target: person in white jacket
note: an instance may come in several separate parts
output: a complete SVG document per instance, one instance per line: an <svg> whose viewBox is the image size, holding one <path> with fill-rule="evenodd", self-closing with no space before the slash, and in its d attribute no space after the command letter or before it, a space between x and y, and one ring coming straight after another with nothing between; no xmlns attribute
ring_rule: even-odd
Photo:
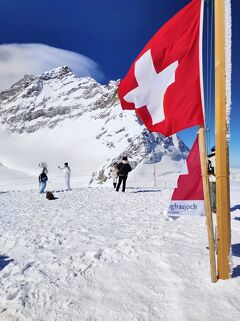
<svg viewBox="0 0 240 321"><path fill-rule="evenodd" d="M116 188L117 184L118 176L117 172L118 174L118 167L117 169L118 164L117 163L113 163L110 169L110 172L109 173L113 180L113 187Z"/></svg>
<svg viewBox="0 0 240 321"><path fill-rule="evenodd" d="M70 178L71 170L67 162L65 163L64 164L63 168L59 166L58 167L59 169L63 171L65 180L65 185L66 183L67 190L71 190L70 185Z"/></svg>

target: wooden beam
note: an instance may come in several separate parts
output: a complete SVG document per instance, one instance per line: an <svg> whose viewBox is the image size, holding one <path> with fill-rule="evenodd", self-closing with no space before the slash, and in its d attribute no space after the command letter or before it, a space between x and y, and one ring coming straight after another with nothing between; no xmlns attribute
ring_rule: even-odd
<svg viewBox="0 0 240 321"><path fill-rule="evenodd" d="M226 139L227 128L226 127L226 101L225 78L225 33L224 0L215 0L215 129L216 151L216 196L217 220L218 242L218 275L219 279L228 279L230 276L230 267L229 260L231 241L230 212L229 181L229 164L228 147Z"/></svg>
<svg viewBox="0 0 240 321"><path fill-rule="evenodd" d="M212 282L216 282L217 280L216 262L215 249L215 242L214 237L213 224L211 206L210 200L209 183L207 167L206 149L205 138L204 128L202 125L199 129L199 149L201 165L202 177L204 197L204 202L206 218L207 230L208 234L209 252L210 267L211 279Z"/></svg>

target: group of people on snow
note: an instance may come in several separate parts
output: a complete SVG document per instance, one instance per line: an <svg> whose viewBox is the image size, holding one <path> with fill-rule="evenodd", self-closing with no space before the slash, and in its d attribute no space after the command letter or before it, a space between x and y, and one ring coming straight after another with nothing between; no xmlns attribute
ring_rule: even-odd
<svg viewBox="0 0 240 321"><path fill-rule="evenodd" d="M39 163L40 174L39 175L39 189L40 193L44 193L45 191L48 179L48 173L47 164L44 162L40 162L42 163ZM66 187L66 190L71 190L70 185L70 180L71 170L67 162L65 162L63 167L59 166L58 167L64 174L65 183Z"/></svg>
<svg viewBox="0 0 240 321"><path fill-rule="evenodd" d="M122 192L125 192L127 179L128 178L128 174L132 169L128 161L127 156L123 156L121 163L114 162L111 166L109 174L112 178L113 182L113 186L118 193L122 184ZM211 153L207 156L208 160L208 170L210 189L210 196L211 206L212 212L216 213L216 181L215 158L215 145L211 149ZM39 176L39 187L40 193L44 193L47 185L48 178L48 174L47 163L43 162L39 164L40 173ZM70 184L70 180L71 170L67 162L65 162L63 167L59 166L58 167L64 174L66 190L71 190Z"/></svg>
<svg viewBox="0 0 240 321"><path fill-rule="evenodd" d="M126 186L126 182L128 177L128 173L132 170L132 168L129 163L128 160L127 156L123 156L121 163L116 163L118 162L113 163L110 169L110 176L111 176L113 180L113 185L117 192L118 192L122 184L122 192L125 192ZM40 162L39 165L40 172L39 177L39 189L40 193L44 193L47 185L48 177L48 171L46 162ZM64 174L66 189L67 190L71 190L70 184L70 180L71 170L67 162L65 162L63 167L59 166L58 167Z"/></svg>
<svg viewBox="0 0 240 321"><path fill-rule="evenodd" d="M121 159L123 160L119 163L113 163L110 169L110 176L112 177L113 181L113 186L116 190L118 192L122 183L122 192L125 192L126 186L126 182L128 177L128 173L132 170L132 168L129 163L128 160L127 156L125 156Z"/></svg>
<svg viewBox="0 0 240 321"><path fill-rule="evenodd" d="M128 178L128 174L132 169L128 161L127 156L123 156L121 163L114 162L111 166L109 174L112 178L113 182L113 186L118 193L122 184L122 192L125 192L127 179ZM213 212L216 213L216 181L215 158L215 146L211 147L211 152L208 156L208 169L210 188L210 193L211 207ZM48 179L48 174L47 163L43 162L39 164L40 173L39 176L39 187L40 193L44 193L45 191ZM71 190L70 184L70 180L71 170L67 162L65 162L63 167L59 166L58 167L64 174L66 189Z"/></svg>
<svg viewBox="0 0 240 321"><path fill-rule="evenodd" d="M126 183L128 176L128 174L132 169L128 161L127 156L123 156L121 163L113 163L110 169L109 173L113 180L113 187L117 190L115 191L119 191L122 183L122 191L125 192L126 187ZM208 160L208 170L210 189L210 196L211 206L212 212L216 213L216 168L215 151L215 147L214 145L211 149L211 153L207 156Z"/></svg>

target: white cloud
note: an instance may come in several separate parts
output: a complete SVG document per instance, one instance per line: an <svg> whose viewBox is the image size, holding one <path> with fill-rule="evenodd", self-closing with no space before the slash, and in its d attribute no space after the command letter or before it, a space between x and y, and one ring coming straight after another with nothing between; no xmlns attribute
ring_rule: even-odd
<svg viewBox="0 0 240 321"><path fill-rule="evenodd" d="M97 63L86 56L70 51L52 47L42 44L36 44L6 44L0 45L0 91L8 88L26 74L31 74L36 75L59 66L68 65L77 76L90 76L99 81L103 80L104 76Z"/></svg>

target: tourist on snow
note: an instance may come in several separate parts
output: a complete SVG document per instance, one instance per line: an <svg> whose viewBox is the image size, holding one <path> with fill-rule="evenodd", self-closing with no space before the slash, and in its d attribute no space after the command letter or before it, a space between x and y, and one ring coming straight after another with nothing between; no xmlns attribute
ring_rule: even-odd
<svg viewBox="0 0 240 321"><path fill-rule="evenodd" d="M113 180L113 185L115 189L117 185L118 173L118 165L117 163L113 163L110 169L110 172L109 173Z"/></svg>
<svg viewBox="0 0 240 321"><path fill-rule="evenodd" d="M39 185L40 193L44 193L45 192L46 184L47 184L48 178L47 173L48 175L47 164L44 162L39 164L40 173L39 178Z"/></svg>
<svg viewBox="0 0 240 321"><path fill-rule="evenodd" d="M65 162L63 167L62 169L59 165L58 168L63 171L65 179L65 183L67 188L67 190L71 190L70 185L70 177L71 171L70 166L69 168L67 161L66 164Z"/></svg>
<svg viewBox="0 0 240 321"><path fill-rule="evenodd" d="M116 191L119 191L121 184L122 183L123 183L122 188L122 192L125 192L127 178L128 176L128 174L132 169L128 162L127 156L124 156L120 164L118 164L118 175L119 177L117 186Z"/></svg>
<svg viewBox="0 0 240 321"><path fill-rule="evenodd" d="M215 147L214 145L211 149L211 154L208 155L208 169L210 188L210 194L211 206L212 212L216 213L216 172L215 161L216 163L215 154Z"/></svg>

